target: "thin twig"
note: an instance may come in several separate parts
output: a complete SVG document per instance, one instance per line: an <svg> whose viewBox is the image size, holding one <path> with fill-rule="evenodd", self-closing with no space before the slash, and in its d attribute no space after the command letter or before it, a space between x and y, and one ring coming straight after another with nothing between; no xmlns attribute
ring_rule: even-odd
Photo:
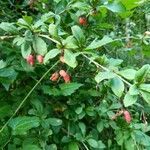
<svg viewBox="0 0 150 150"><path fill-rule="evenodd" d="M11 39L9 38L14 38L16 36L0 36L0 40Z"/></svg>
<svg viewBox="0 0 150 150"><path fill-rule="evenodd" d="M86 149L86 150L90 150L89 149L83 141L82 143Z"/></svg>
<svg viewBox="0 0 150 150"><path fill-rule="evenodd" d="M56 40L51 38L47 35L39 34L40 37L43 37L48 39L57 44L59 44L61 43Z"/></svg>
<svg viewBox="0 0 150 150"><path fill-rule="evenodd" d="M96 66L101 68L106 71L110 72L112 71L107 68L101 65L87 56L86 55L82 53L83 56L89 60L91 61L89 62L91 62L96 65ZM115 73L118 78L119 78L125 83L129 86L132 86L132 84L131 84L127 81L117 74L118 73L112 72Z"/></svg>
<svg viewBox="0 0 150 150"><path fill-rule="evenodd" d="M16 114L20 109L27 99L32 93L34 90L44 78L58 63L60 61L58 61L45 73L44 74L38 81L34 86L29 92L26 96L21 102L15 111L5 124L3 126L0 131L0 133L3 131L8 124L9 122Z"/></svg>
<svg viewBox="0 0 150 150"><path fill-rule="evenodd" d="M9 143L12 137L12 135L8 140L3 146L2 149L4 149L8 143Z"/></svg>

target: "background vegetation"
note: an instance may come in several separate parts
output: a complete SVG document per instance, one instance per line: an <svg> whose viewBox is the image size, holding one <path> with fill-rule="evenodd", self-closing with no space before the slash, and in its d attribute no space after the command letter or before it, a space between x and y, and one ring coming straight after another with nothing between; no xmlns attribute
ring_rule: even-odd
<svg viewBox="0 0 150 150"><path fill-rule="evenodd" d="M150 57L150 0L42 0L7 0L5 1L0 1L0 84L0 149L5 150L98 150L103 149L112 150L150 150L150 67L149 63Z"/></svg>

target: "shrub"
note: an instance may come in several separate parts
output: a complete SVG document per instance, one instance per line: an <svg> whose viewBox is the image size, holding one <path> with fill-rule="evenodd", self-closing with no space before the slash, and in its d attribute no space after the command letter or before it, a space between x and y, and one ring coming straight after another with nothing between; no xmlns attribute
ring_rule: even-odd
<svg viewBox="0 0 150 150"><path fill-rule="evenodd" d="M11 2L0 2L4 9L1 15L2 20L0 24L0 119L0 145L1 149L16 150L24 150L28 149L33 150L77 150L82 149L89 150L108 149L115 150L119 149L132 150L146 150L150 149L149 123L150 105L150 67L149 62L150 54L149 50L150 38L149 30L150 28L149 1L132 0L134 1L116 0L109 1L105 0L100 1L96 0L55 0L51 1L45 0L28 0L20 1L16 0ZM10 13L14 18L10 18Z"/></svg>

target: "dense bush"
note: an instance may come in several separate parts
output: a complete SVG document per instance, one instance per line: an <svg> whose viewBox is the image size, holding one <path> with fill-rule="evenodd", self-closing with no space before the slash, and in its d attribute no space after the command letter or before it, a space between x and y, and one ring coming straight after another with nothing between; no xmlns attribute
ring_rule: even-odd
<svg viewBox="0 0 150 150"><path fill-rule="evenodd" d="M0 1L1 7L0 22L0 146L2 150L80 150L96 150L100 149L123 150L150 150L150 145L150 67L149 63L150 55L150 1L138 0L53 0L26 0L22 1L16 0Z"/></svg>

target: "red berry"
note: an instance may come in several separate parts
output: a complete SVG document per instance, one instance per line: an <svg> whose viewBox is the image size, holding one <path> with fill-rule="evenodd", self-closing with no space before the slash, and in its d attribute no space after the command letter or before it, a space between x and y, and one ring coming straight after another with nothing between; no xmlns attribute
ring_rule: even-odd
<svg viewBox="0 0 150 150"><path fill-rule="evenodd" d="M67 75L66 71L62 70L59 71L60 76L65 77Z"/></svg>
<svg viewBox="0 0 150 150"><path fill-rule="evenodd" d="M55 74L54 72L50 78L51 81L57 81L58 77L59 79L59 75L56 71Z"/></svg>
<svg viewBox="0 0 150 150"><path fill-rule="evenodd" d="M26 60L28 64L33 65L34 65L34 56L32 55L28 55L30 56L27 56Z"/></svg>
<svg viewBox="0 0 150 150"><path fill-rule="evenodd" d="M41 64L43 63L43 59L44 59L42 55L37 55L37 57L36 57L38 62Z"/></svg>
<svg viewBox="0 0 150 150"><path fill-rule="evenodd" d="M63 78L65 82L66 83L70 83L70 77L67 73L67 75L63 77Z"/></svg>
<svg viewBox="0 0 150 150"><path fill-rule="evenodd" d="M131 117L130 113L126 110L122 113L124 113L124 119L125 119L127 123L130 123L132 118Z"/></svg>
<svg viewBox="0 0 150 150"><path fill-rule="evenodd" d="M82 25L87 25L87 19L84 17L80 17L79 20L79 24Z"/></svg>

